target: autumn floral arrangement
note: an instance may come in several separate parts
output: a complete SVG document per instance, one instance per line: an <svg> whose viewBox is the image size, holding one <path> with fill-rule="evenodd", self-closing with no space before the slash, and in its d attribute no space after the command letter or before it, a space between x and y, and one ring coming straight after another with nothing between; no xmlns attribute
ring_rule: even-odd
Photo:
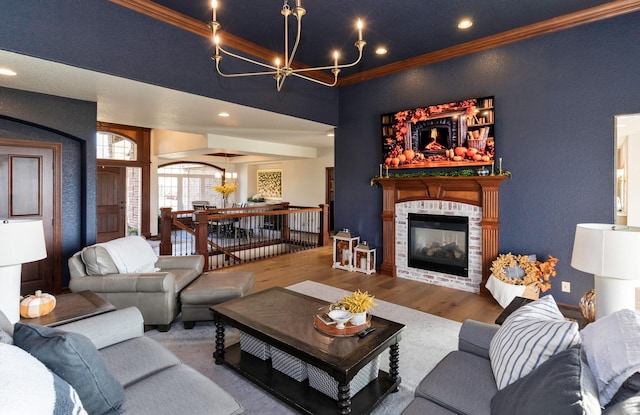
<svg viewBox="0 0 640 415"><path fill-rule="evenodd" d="M222 197L226 199L230 195L237 190L238 186L237 184L233 183L225 183L221 185L212 186L214 190L222 195Z"/></svg>
<svg viewBox="0 0 640 415"><path fill-rule="evenodd" d="M519 255L515 256L510 253L499 255L497 259L493 261L491 268L493 275L498 279L506 283L517 285L529 285L534 284L540 291L545 292L551 288L551 283L550 278L556 276L556 272L555 267L559 259L550 255L548 260L544 262L531 260L527 255ZM516 265L523 269L525 274L523 278L510 278L505 275L504 269L508 267L514 267Z"/></svg>
<svg viewBox="0 0 640 415"><path fill-rule="evenodd" d="M375 297L366 291L364 292L358 290L350 294L345 294L342 299L335 303L330 307L333 309L341 309L349 311L354 314L359 313L368 312L373 307L378 305L373 301Z"/></svg>

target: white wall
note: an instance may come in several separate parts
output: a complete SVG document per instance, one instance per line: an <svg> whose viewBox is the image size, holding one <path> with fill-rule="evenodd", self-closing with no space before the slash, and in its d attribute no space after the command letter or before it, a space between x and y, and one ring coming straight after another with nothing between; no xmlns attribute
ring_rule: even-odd
<svg viewBox="0 0 640 415"><path fill-rule="evenodd" d="M150 171L150 201L149 205L150 211L150 235L157 235L159 230L158 227L158 217L159 213L158 198L158 179L157 170L159 166L157 154L157 148L154 147L157 142L155 138L156 130L151 130L151 149L150 160L151 164Z"/></svg>
<svg viewBox="0 0 640 415"><path fill-rule="evenodd" d="M271 163L251 164L229 163L227 169L238 173L239 190L230 196L230 202L246 202L249 197L257 193L257 170L268 169L283 169L283 201L299 206L316 206L325 203L326 185L326 167L334 167L334 158L333 147L318 149L318 157L313 159L304 159L288 160ZM151 153L150 231L152 235L156 235L158 231L157 222L158 205L157 184L157 169L160 163L168 160L159 160L157 156L161 145L166 146L168 142L186 140L191 144L198 141L201 136L178 133L179 137L175 136L176 132L168 132L160 130L153 130L151 134L152 149ZM211 163L211 157L194 155L185 157L184 161L199 161ZM178 152L185 149L177 145L170 150ZM175 158L170 161L179 161Z"/></svg>
<svg viewBox="0 0 640 415"><path fill-rule="evenodd" d="M247 182L246 187L247 195L244 200L248 197L257 193L257 170L268 169L283 169L283 184L283 201L289 202L293 205L304 206L315 206L325 203L326 183L326 167L334 167L334 159L333 148L319 149L317 158L313 159L288 160L275 163L266 163L247 166L246 173Z"/></svg>
<svg viewBox="0 0 640 415"><path fill-rule="evenodd" d="M628 193L627 198L627 225L632 226L640 226L640 163L635 155L639 154L640 150L640 132L631 134L627 137L627 150L628 157L627 170L627 184L626 188Z"/></svg>

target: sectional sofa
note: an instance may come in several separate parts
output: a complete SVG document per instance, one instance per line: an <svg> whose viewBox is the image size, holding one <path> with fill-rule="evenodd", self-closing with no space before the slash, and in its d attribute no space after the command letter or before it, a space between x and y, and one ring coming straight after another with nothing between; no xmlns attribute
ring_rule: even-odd
<svg viewBox="0 0 640 415"><path fill-rule="evenodd" d="M244 414L243 408L235 399L211 380L183 363L171 352L143 333L143 317L137 308L129 307L53 328L17 323L14 328L0 311L0 414L105 414L118 413L136 415L174 414L207 415L214 414L227 415Z"/></svg>
<svg viewBox="0 0 640 415"><path fill-rule="evenodd" d="M640 313L629 310L623 310L578 330L577 323L565 320L550 295L517 309L501 326L468 320L463 323L459 335L458 349L445 356L420 383L415 391L415 397L402 415L443 415L458 414L481 415L537 415L592 414L623 415L640 414Z"/></svg>

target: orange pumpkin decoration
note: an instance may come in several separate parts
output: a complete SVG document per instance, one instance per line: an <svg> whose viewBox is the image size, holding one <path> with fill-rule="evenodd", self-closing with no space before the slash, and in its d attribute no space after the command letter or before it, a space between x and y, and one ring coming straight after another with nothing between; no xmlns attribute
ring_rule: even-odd
<svg viewBox="0 0 640 415"><path fill-rule="evenodd" d="M22 300L20 304L20 315L24 318L32 318L44 316L52 311L56 305L56 300L54 296L43 292L39 290L33 295L29 295Z"/></svg>
<svg viewBox="0 0 640 415"><path fill-rule="evenodd" d="M414 150L408 149L404 151L404 156L405 156L407 161L410 161L414 159L415 155L415 154Z"/></svg>

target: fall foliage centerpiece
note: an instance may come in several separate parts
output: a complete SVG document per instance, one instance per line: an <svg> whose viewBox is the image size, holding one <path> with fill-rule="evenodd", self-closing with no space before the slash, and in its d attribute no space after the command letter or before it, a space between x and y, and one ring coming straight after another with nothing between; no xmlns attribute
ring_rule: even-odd
<svg viewBox="0 0 640 415"><path fill-rule="evenodd" d="M377 305L374 301L374 296L365 291L365 292L358 290L350 294L346 294L336 303L331 306L334 308L343 309L349 311L353 314L352 323L355 325L364 324L366 321L366 313L370 311L371 308Z"/></svg>
<svg viewBox="0 0 640 415"><path fill-rule="evenodd" d="M556 271L555 269L558 259L550 255L548 260L544 262L538 261L534 261L525 255L519 255L515 256L510 253L499 255L497 259L493 261L491 271L496 278L506 283L517 285L524 285L528 286L533 285L535 289L545 292L551 288L551 282L550 278L556 276ZM525 274L523 278L510 278L506 276L504 271L505 267L513 267L517 265L523 269Z"/></svg>

